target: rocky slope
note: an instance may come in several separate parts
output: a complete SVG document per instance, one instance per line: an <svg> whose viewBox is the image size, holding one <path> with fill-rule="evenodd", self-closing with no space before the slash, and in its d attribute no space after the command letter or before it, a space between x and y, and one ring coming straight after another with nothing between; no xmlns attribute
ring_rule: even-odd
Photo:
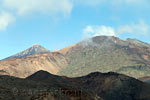
<svg viewBox="0 0 150 100"><path fill-rule="evenodd" d="M27 49L21 52L7 58L6 59L16 58L20 58L25 57L36 54L46 53L51 52L40 45L38 44L36 44Z"/></svg>
<svg viewBox="0 0 150 100"><path fill-rule="evenodd" d="M72 77L80 76L88 74L88 73L97 71L102 72L107 72L111 71L125 74L136 78L145 76L150 75L150 45L146 43L133 39L122 40L116 37L106 36L98 36L93 38L82 41L73 47L66 53L65 54L70 60L71 61L69 65L61 70L58 74L60 75L64 75Z"/></svg>
<svg viewBox="0 0 150 100"><path fill-rule="evenodd" d="M55 52L51 53L47 53L37 54L25 57L19 58L13 58L5 60L0 61L0 74L3 75L8 75L12 76L21 77L21 78L26 77L39 70L45 70L51 73L56 74L58 72L64 67L68 65L69 61L65 56L59 53Z"/></svg>
<svg viewBox="0 0 150 100"><path fill-rule="evenodd" d="M80 77L72 78L57 76L47 73L49 72L42 71L38 71L38 72L26 78L29 80L35 81L37 82L41 82L41 79L43 79L42 82L45 83L53 85L54 84L60 87L62 88L60 89L67 89L64 87L71 87L74 89L79 89L85 92L85 91L89 93L95 94L95 97L99 98L101 100L149 100L150 98L150 94L149 96L150 90L150 85L142 82L138 80L131 77L126 76L122 74L118 74L113 72L105 73L94 72L89 74L85 76ZM84 98L80 100L89 100ZM74 99L77 100L79 99ZM91 98L90 100L92 100Z"/></svg>

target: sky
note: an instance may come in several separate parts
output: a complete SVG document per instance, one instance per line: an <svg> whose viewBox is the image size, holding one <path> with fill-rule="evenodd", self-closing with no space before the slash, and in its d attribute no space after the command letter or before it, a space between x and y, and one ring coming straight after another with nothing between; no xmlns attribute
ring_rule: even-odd
<svg viewBox="0 0 150 100"><path fill-rule="evenodd" d="M26 49L35 44L39 44L52 51L64 48L70 45L77 43L82 40L87 38L91 38L91 37L104 35L109 36L114 36L118 37L122 39L131 38L137 39L145 42L150 43L150 0L0 0L0 59L2 59L17 53Z"/></svg>

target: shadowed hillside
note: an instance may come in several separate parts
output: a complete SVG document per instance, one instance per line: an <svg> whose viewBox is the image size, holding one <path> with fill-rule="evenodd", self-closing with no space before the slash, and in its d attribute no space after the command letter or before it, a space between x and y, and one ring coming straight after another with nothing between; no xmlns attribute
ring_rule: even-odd
<svg viewBox="0 0 150 100"><path fill-rule="evenodd" d="M64 79L62 80L61 80L62 78L58 76L56 76L44 71L40 71L32 75L26 79L22 79L14 77L6 76L0 76L0 100L104 100L102 99L101 99L95 94L90 91L83 90L78 87L76 87L69 83L68 82L64 83L63 84ZM38 76L40 75L41 77ZM42 79L44 80L41 80ZM32 81L33 80L35 81ZM47 80L49 81L46 81Z"/></svg>
<svg viewBox="0 0 150 100"><path fill-rule="evenodd" d="M115 72L104 73L94 72L85 76L75 78L71 78L58 76L53 75L48 73L44 71L40 71L28 77L27 78L27 79L36 81L37 82L41 82L49 84L54 84L64 89L64 87L70 87L70 86L74 88L82 89L82 91L87 91L96 95L103 100L149 100L150 98L149 94L150 92L150 85L142 82L133 78L121 74L113 73Z"/></svg>
<svg viewBox="0 0 150 100"><path fill-rule="evenodd" d="M0 99L3 100L150 100L150 94L149 96L150 90L150 84L145 83L136 79L120 74L114 73L115 72L104 73L94 72L82 77L71 78L63 76L59 76L51 74L46 71L41 70L33 74L25 79L22 79L9 76L0 76Z"/></svg>

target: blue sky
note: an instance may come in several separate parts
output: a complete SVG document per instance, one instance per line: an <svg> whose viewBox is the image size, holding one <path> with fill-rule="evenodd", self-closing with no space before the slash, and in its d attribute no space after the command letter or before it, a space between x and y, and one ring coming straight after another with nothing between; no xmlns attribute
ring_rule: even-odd
<svg viewBox="0 0 150 100"><path fill-rule="evenodd" d="M52 51L63 48L76 43L83 39L95 36L103 35L114 36L120 37L122 39L131 38L135 38L140 40L146 42L150 43L150 19L149 21L150 15L150 1L148 0L1 0L0 3L0 51L1 49L0 55L0 59L4 58L19 52L35 44L39 44Z"/></svg>

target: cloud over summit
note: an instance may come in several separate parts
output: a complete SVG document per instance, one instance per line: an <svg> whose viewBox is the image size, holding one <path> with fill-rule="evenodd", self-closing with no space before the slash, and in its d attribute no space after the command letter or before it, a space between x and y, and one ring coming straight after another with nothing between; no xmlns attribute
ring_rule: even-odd
<svg viewBox="0 0 150 100"><path fill-rule="evenodd" d="M119 36L121 34L128 34L126 33L131 34L133 34L135 36L143 36L147 35L150 31L149 28L150 30L150 26L147 24L142 20L141 20L137 23L132 23L127 25L119 26L116 28L109 26L102 25L96 26L92 26L90 25L84 28L83 31L83 38L89 38L91 37L104 35L107 36Z"/></svg>
<svg viewBox="0 0 150 100"><path fill-rule="evenodd" d="M95 36L99 36L103 35L110 36L116 36L115 31L112 27L108 26L101 25L103 26L87 26L83 31L83 37L85 38L89 38Z"/></svg>

